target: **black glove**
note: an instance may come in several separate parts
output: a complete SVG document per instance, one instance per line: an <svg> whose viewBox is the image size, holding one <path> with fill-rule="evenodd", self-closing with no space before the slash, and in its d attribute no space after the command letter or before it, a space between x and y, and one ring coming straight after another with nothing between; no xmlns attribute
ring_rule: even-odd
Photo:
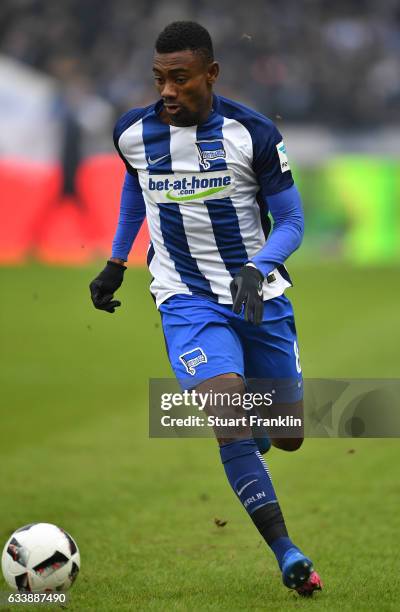
<svg viewBox="0 0 400 612"><path fill-rule="evenodd" d="M246 321L251 322L256 325L260 325L263 318L263 293L262 288L264 277L258 269L252 266L245 265L241 269L235 276L230 285L233 303L232 309L235 314L240 314L243 303L245 306L244 317Z"/></svg>
<svg viewBox="0 0 400 612"><path fill-rule="evenodd" d="M114 313L116 307L120 306L121 302L117 300L112 300L114 292L121 286L126 268L124 265L112 261L108 261L105 267L102 271L89 285L91 294L91 298L95 308L106 311L110 313Z"/></svg>

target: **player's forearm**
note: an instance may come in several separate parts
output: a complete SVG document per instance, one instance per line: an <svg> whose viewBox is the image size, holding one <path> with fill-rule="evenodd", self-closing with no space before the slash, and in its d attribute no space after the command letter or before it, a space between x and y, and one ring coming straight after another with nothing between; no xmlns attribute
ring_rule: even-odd
<svg viewBox="0 0 400 612"><path fill-rule="evenodd" d="M301 199L297 189L294 185L288 189L272 196L268 196L267 200L270 212L274 221L273 229L264 246L251 260L262 273L266 276L279 264L283 264L292 253L300 247L304 232L304 217L301 203Z"/></svg>
<svg viewBox="0 0 400 612"><path fill-rule="evenodd" d="M283 264L294 251L301 245L302 235L299 231L291 227L274 229L264 247L251 260L254 264L262 273L266 277L278 265Z"/></svg>
<svg viewBox="0 0 400 612"><path fill-rule="evenodd" d="M145 204L139 182L137 178L127 173L122 191L119 220L112 247L112 252L111 261L118 263L123 263L127 261L130 250L145 218Z"/></svg>

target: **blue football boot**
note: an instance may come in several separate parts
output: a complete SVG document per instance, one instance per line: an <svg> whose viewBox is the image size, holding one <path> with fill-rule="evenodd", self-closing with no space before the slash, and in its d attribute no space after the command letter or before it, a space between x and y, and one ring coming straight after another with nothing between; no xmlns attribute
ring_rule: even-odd
<svg viewBox="0 0 400 612"><path fill-rule="evenodd" d="M285 554L282 561L282 578L283 582L288 588L296 590L304 585L309 579L313 571L313 566L312 561L296 548L292 547Z"/></svg>

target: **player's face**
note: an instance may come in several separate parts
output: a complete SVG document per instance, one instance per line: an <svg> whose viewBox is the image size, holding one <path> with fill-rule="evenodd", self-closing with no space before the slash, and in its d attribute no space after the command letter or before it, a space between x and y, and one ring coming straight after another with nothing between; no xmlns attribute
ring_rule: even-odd
<svg viewBox="0 0 400 612"><path fill-rule="evenodd" d="M212 86L218 75L219 70L217 62L207 63L201 54L188 50L178 52L161 54L155 53L153 64L153 71L156 87L164 103L164 107L161 114L164 121L173 125L182 127L199 124L206 120L210 112L212 104Z"/></svg>

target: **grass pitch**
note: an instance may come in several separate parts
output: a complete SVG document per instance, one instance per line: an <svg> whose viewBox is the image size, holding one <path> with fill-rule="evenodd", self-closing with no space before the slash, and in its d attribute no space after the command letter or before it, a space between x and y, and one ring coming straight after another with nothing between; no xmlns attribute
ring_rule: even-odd
<svg viewBox="0 0 400 612"><path fill-rule="evenodd" d="M82 559L81 574L72 590L68 610L277 610L398 610L397 536L400 529L398 467L400 448L399 440L308 440L300 451L289 455L274 449L266 456L292 538L313 560L325 583L325 591L306 601L283 587L275 561L227 484L214 440L149 440L147 429L147 378L170 376L158 314L147 291L148 275L144 270L129 270L119 294L124 305L114 316L92 309L86 286L99 269L61 269L33 266L0 270L3 298L1 306L1 434L0 543L17 527L36 521L54 522L69 531L79 543ZM295 307L304 374L309 377L399 377L398 308L391 293L398 269L360 270L325 266L321 268L294 268L295 288L287 292ZM227 520L224 528L216 527L214 518Z"/></svg>

